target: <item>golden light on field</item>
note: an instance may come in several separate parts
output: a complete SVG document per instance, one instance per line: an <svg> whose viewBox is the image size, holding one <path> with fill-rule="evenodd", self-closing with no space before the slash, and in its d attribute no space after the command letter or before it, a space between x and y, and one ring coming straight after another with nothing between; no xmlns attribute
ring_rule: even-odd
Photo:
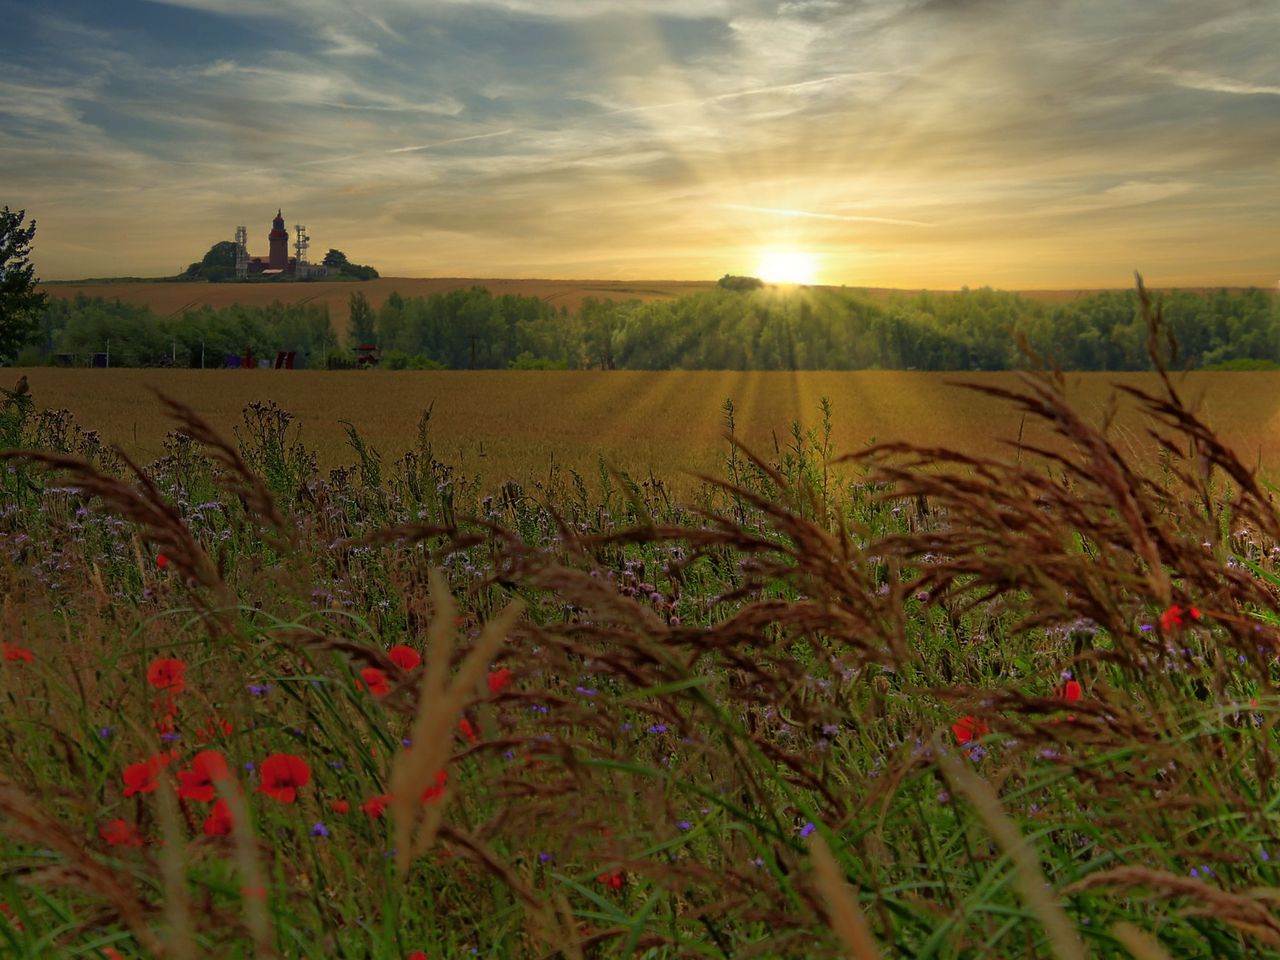
<svg viewBox="0 0 1280 960"><path fill-rule="evenodd" d="M807 285L814 283L817 270L816 258L811 254L805 252L790 250L770 250L761 254L756 270L756 277L770 283L795 284Z"/></svg>

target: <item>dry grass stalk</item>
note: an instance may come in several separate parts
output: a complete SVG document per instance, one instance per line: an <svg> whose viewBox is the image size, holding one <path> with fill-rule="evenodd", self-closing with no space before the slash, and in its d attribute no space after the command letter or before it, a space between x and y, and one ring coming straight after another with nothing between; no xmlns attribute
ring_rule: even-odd
<svg viewBox="0 0 1280 960"><path fill-rule="evenodd" d="M1114 936L1126 947L1136 960L1171 960L1170 956L1155 938L1133 924L1126 922L1114 924L1111 931Z"/></svg>
<svg viewBox="0 0 1280 960"><path fill-rule="evenodd" d="M41 803L12 783L0 781L0 821L11 836L36 846L49 848L67 859L67 870L63 878L89 896L105 900L142 948L160 959L168 955L163 944L151 928L149 921L155 909L140 899L138 892L125 872L114 870L100 863L90 855L82 836L76 836L43 812Z"/></svg>
<svg viewBox="0 0 1280 960"><path fill-rule="evenodd" d="M268 959L276 957L274 933L267 902L267 880L261 865L249 815L248 804L232 780L219 780L216 785L220 797L226 801L231 820L231 832L234 855L242 883L241 896L247 926L254 945L254 957Z"/></svg>
<svg viewBox="0 0 1280 960"><path fill-rule="evenodd" d="M170 955L178 960L194 960L198 956L194 940L185 860L186 840L172 784L167 778L160 778L157 794L158 817L165 843L159 853L161 873L164 884L164 901L163 908L168 928L167 942Z"/></svg>
<svg viewBox="0 0 1280 960"><path fill-rule="evenodd" d="M938 764L950 784L967 798L992 837L1013 863L1016 883L1023 897L1044 926L1054 953L1061 960L1086 960L1085 949L1061 905L1050 892L1051 887L1041 868L1038 857L1031 845L1005 813L996 794L987 782L965 767L941 746L940 742L935 742Z"/></svg>
<svg viewBox="0 0 1280 960"><path fill-rule="evenodd" d="M430 573L430 592L435 614L429 627L426 667L420 690L417 714L411 732L412 748L397 752L391 771L392 812L395 818L396 865L401 878L407 875L411 861L430 847L440 826L449 790L422 813L421 795L436 782L437 773L446 769L452 730L461 711L475 695L489 665L525 609L522 600L513 600L486 625L472 650L463 661L451 681L448 676L453 649L453 621L457 609L443 573L433 568Z"/></svg>
<svg viewBox="0 0 1280 960"><path fill-rule="evenodd" d="M824 839L815 833L810 843L810 853L814 868L814 881L827 907L827 915L835 934L846 950L850 960L879 960L880 955L868 923L857 901L856 895L846 882L836 861Z"/></svg>
<svg viewBox="0 0 1280 960"><path fill-rule="evenodd" d="M1184 896L1193 904L1181 910L1184 915L1210 917L1224 922L1272 947L1280 947L1280 918L1263 904L1263 900L1275 898L1274 891L1257 890L1245 895L1229 892L1196 878L1150 868L1131 866L1099 871L1071 885L1065 892L1070 893L1102 887L1115 887L1123 889L1146 887L1155 891L1163 898Z"/></svg>

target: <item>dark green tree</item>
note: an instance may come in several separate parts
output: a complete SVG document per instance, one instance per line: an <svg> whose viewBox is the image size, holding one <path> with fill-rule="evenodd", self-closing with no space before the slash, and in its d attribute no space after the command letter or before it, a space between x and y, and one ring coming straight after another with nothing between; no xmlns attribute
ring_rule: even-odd
<svg viewBox="0 0 1280 960"><path fill-rule="evenodd" d="M344 253L336 249L330 248L322 260L322 264L333 269L341 270L347 266L348 260Z"/></svg>
<svg viewBox="0 0 1280 960"><path fill-rule="evenodd" d="M24 227L25 209L13 213L6 204L0 215L0 360L11 361L22 347L28 343L38 330L47 295L36 290L39 280L34 274L34 268L29 259L30 247L36 233L36 223L34 219Z"/></svg>
<svg viewBox="0 0 1280 960"><path fill-rule="evenodd" d="M190 264L186 271L186 276L193 278L200 278L212 280L223 280L234 274L236 255L236 244L231 241L220 241L212 246L200 262Z"/></svg>
<svg viewBox="0 0 1280 960"><path fill-rule="evenodd" d="M375 316L371 306L362 292L355 292L350 295L349 302L348 346L353 348L357 346L372 344L375 340Z"/></svg>

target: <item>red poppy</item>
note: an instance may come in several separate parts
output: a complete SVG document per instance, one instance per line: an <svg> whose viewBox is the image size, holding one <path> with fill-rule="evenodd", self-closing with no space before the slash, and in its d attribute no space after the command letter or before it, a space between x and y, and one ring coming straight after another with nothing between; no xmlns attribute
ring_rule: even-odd
<svg viewBox="0 0 1280 960"><path fill-rule="evenodd" d="M1055 691L1057 697L1068 702L1076 702L1082 700L1082 688L1079 682L1075 680L1068 680L1064 685Z"/></svg>
<svg viewBox="0 0 1280 960"><path fill-rule="evenodd" d="M139 793L152 793L158 788L158 775L161 768L168 764L163 755L157 755L146 760L126 766L122 773L122 779L125 785L124 796L129 797Z"/></svg>
<svg viewBox="0 0 1280 960"><path fill-rule="evenodd" d="M306 761L300 756L277 753L266 758L259 767L261 777L260 792L281 802L290 803L295 801L298 789L309 782L311 774L310 768Z"/></svg>
<svg viewBox="0 0 1280 960"><path fill-rule="evenodd" d="M156 555L155 561L158 567L162 569L166 568L170 561L166 554L161 552Z"/></svg>
<svg viewBox="0 0 1280 960"><path fill-rule="evenodd" d="M361 668L360 674L366 688L376 697L384 697L389 694L391 688L385 672L380 669L372 667Z"/></svg>
<svg viewBox="0 0 1280 960"><path fill-rule="evenodd" d="M389 659L400 668L405 671L411 671L421 663L421 657L416 650L406 645L401 644L391 648L388 653Z"/></svg>
<svg viewBox="0 0 1280 960"><path fill-rule="evenodd" d="M421 802L425 804L437 801L443 794L447 781L447 771L441 769L435 776L435 780L434 785L426 787L421 796Z"/></svg>
<svg viewBox="0 0 1280 960"><path fill-rule="evenodd" d="M230 773L225 757L218 751L209 750L197 753L193 759L190 770L178 772L178 777L180 785L178 793L179 798L194 800L198 802L208 802L213 800L216 792L215 782L230 779Z"/></svg>
<svg viewBox="0 0 1280 960"><path fill-rule="evenodd" d="M7 642L2 642L0 645L0 651L2 651L4 660L12 662L20 661L29 663L33 661L33 654L29 651Z"/></svg>
<svg viewBox="0 0 1280 960"><path fill-rule="evenodd" d="M381 817L386 807L392 803L393 796L389 794L383 794L371 797L361 805L361 809L365 814L371 818L376 818Z"/></svg>
<svg viewBox="0 0 1280 960"><path fill-rule="evenodd" d="M489 672L487 679L488 687L491 694L498 694L510 684L512 679L512 671L505 667Z"/></svg>
<svg viewBox="0 0 1280 960"><path fill-rule="evenodd" d="M1160 615L1160 626L1166 632L1189 625L1189 620L1201 620L1201 613L1198 608L1193 606L1185 608L1178 604L1173 604Z"/></svg>
<svg viewBox="0 0 1280 960"><path fill-rule="evenodd" d="M167 690L175 694L181 692L185 689L185 681L184 677L186 666L184 661L174 658L162 658L152 661L148 668L147 675L148 682L154 687Z"/></svg>
<svg viewBox="0 0 1280 960"><path fill-rule="evenodd" d="M350 803L344 799L332 799L329 804L330 810L337 814L344 815L348 813L350 809Z"/></svg>
<svg viewBox="0 0 1280 960"><path fill-rule="evenodd" d="M123 955L113 947L107 946L102 949L102 953L105 960L124 960Z"/></svg>
<svg viewBox="0 0 1280 960"><path fill-rule="evenodd" d="M987 723L967 714L951 725L951 729L959 745L965 745L977 737L983 736L990 732Z"/></svg>
<svg viewBox="0 0 1280 960"><path fill-rule="evenodd" d="M14 928L20 931L24 930L24 926L20 919L17 918L13 909L7 902L0 902L0 915L3 915Z"/></svg>
<svg viewBox="0 0 1280 960"><path fill-rule="evenodd" d="M459 722L459 730L466 739L471 743L476 743L478 740L478 734L473 724L465 717L462 717Z"/></svg>
<svg viewBox="0 0 1280 960"><path fill-rule="evenodd" d="M144 839L139 833L135 825L123 819L114 819L99 826L99 835L107 843L114 846L121 846L140 847L144 845Z"/></svg>
<svg viewBox="0 0 1280 960"><path fill-rule="evenodd" d="M203 824L203 831L205 835L212 836L229 835L232 828L232 821L229 807L225 798L219 798L211 809Z"/></svg>
<svg viewBox="0 0 1280 960"><path fill-rule="evenodd" d="M420 950L411 952L406 958L406 960L428 960L428 955L423 951Z"/></svg>
<svg viewBox="0 0 1280 960"><path fill-rule="evenodd" d="M623 887L624 881L623 871L616 870L611 872L599 875L597 878L598 882L613 890L619 890Z"/></svg>
<svg viewBox="0 0 1280 960"><path fill-rule="evenodd" d="M196 732L197 741L203 743L221 736L230 735L233 729L232 725L224 719L211 715L205 725L199 728Z"/></svg>

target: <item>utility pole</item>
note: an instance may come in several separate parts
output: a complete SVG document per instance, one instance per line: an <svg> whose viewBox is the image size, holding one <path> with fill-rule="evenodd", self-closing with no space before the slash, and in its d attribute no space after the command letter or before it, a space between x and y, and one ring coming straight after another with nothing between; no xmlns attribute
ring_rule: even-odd
<svg viewBox="0 0 1280 960"><path fill-rule="evenodd" d="M110 339L108 338L106 342L106 348L105 361L106 365L105 368L109 369L110 363Z"/></svg>
<svg viewBox="0 0 1280 960"><path fill-rule="evenodd" d="M205 342L202 338L201 343L201 369L204 369L205 365Z"/></svg>

